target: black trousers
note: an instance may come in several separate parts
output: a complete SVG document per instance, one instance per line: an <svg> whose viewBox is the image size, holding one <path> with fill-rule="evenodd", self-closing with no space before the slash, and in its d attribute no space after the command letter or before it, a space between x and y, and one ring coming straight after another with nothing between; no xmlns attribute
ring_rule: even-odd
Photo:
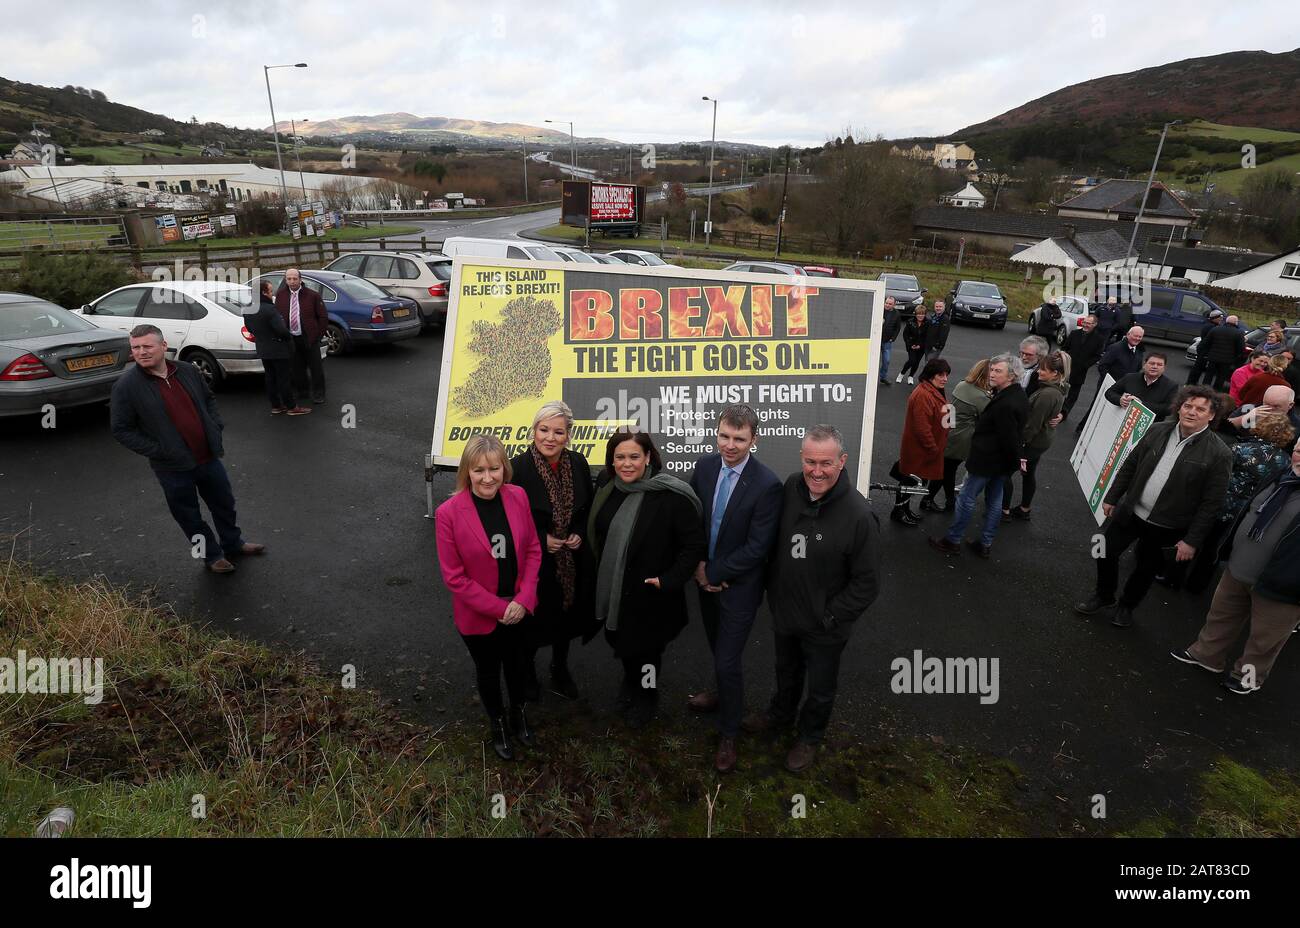
<svg viewBox="0 0 1300 928"><path fill-rule="evenodd" d="M907 350L907 361L900 372L900 376L915 375L920 369L925 354L924 349L913 349L909 347Z"/></svg>
<svg viewBox="0 0 1300 928"><path fill-rule="evenodd" d="M776 664L776 690L769 708L769 716L781 726L795 721L798 740L815 744L821 742L830 719L838 686L838 678L841 655L848 639L847 635L833 636L825 632L806 632L792 635L774 634ZM807 683L807 696L800 710L800 703Z"/></svg>
<svg viewBox="0 0 1300 928"><path fill-rule="evenodd" d="M719 697L718 729L724 737L737 737L744 711L743 653L756 619L756 610L742 610L729 606L721 594L700 590L701 611L707 639L714 658L714 666Z"/></svg>
<svg viewBox="0 0 1300 928"><path fill-rule="evenodd" d="M662 651L635 656L622 658L624 673L621 690L623 695L630 698L638 698L652 702L657 701L659 676L662 666ZM653 667L653 675L648 669Z"/></svg>
<svg viewBox="0 0 1300 928"><path fill-rule="evenodd" d="M1071 372L1071 377L1070 386L1065 403L1063 405L1062 412L1066 417L1077 401L1086 383L1087 376L1087 372L1090 368Z"/></svg>
<svg viewBox="0 0 1300 928"><path fill-rule="evenodd" d="M1190 373L1186 381L1186 385L1196 385L1202 383L1202 378L1206 373L1209 366L1209 363L1202 353L1198 353L1197 359L1194 363Z"/></svg>
<svg viewBox="0 0 1300 928"><path fill-rule="evenodd" d="M1227 388L1232 374L1238 365L1231 362L1210 362L1207 378L1210 384L1217 392L1224 392Z"/></svg>
<svg viewBox="0 0 1300 928"><path fill-rule="evenodd" d="M194 539L201 538L204 544L201 552L196 550L209 565L238 550L244 542L237 522L236 503L228 476L219 458L215 458L188 471L154 471L163 490L170 513L181 528L191 546L198 544ZM200 496L207 505L216 529L215 534L204 519L199 504Z"/></svg>
<svg viewBox="0 0 1300 928"><path fill-rule="evenodd" d="M501 690L501 678L504 673L507 692L512 706L522 706L527 681L525 635L520 623L506 625L498 623L492 632L482 635L461 635L475 664L477 686L482 704L489 718L496 721L506 713Z"/></svg>
<svg viewBox="0 0 1300 928"><path fill-rule="evenodd" d="M1036 493L1036 469L1044 451L1026 450L1025 454L1027 462L1026 469L1022 474L1022 497L1020 506L1025 509L1029 509ZM1002 506L1004 510L1012 509L1013 487L1013 478L1018 471L1014 471L1005 478L1005 482Z"/></svg>
<svg viewBox="0 0 1300 928"><path fill-rule="evenodd" d="M272 408L292 408L297 405L292 382L293 361L289 358L282 359L263 359L266 391Z"/></svg>
<svg viewBox="0 0 1300 928"><path fill-rule="evenodd" d="M1136 607L1148 592L1156 575L1161 573L1174 563L1171 557L1167 558L1164 550L1174 545L1182 538L1183 530L1152 525L1134 514L1123 520L1112 518L1103 532L1104 540L1103 556L1097 559L1097 595L1106 601L1115 598L1119 579L1119 559L1123 552L1136 543L1134 566L1118 601L1131 608Z"/></svg>
<svg viewBox="0 0 1300 928"><path fill-rule="evenodd" d="M954 505L956 500L956 475L963 462L959 460L945 456L944 461L944 475L940 484L945 494L945 505ZM936 499L937 495L932 483L929 498L932 502Z"/></svg>
<svg viewBox="0 0 1300 928"><path fill-rule="evenodd" d="M309 342L305 335L293 336L293 376L294 386L299 397L311 396L314 401L323 401L325 397L325 380L322 360L320 356L320 341ZM310 371L310 389L306 378Z"/></svg>

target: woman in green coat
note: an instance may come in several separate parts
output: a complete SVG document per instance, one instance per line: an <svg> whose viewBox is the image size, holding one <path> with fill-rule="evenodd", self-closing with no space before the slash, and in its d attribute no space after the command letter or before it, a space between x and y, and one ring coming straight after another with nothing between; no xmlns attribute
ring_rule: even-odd
<svg viewBox="0 0 1300 928"><path fill-rule="evenodd" d="M991 400L988 379L989 362L986 358L976 363L970 370L963 381L959 382L952 392L951 406L953 414L944 453L944 468L942 487L945 494L945 503L941 508L936 504L937 488L919 504L922 510L954 512L956 496L955 489L957 471L968 455L976 419Z"/></svg>
<svg viewBox="0 0 1300 928"><path fill-rule="evenodd" d="M1067 362L1061 352L1053 352L1040 361L1037 373L1038 387L1029 397L1029 415L1022 435L1025 456L1022 460L1022 498L1019 506L1011 508L1013 474L1007 476L1004 491L1003 520L1030 518L1030 509L1036 489L1036 470L1039 460L1051 446L1068 390Z"/></svg>

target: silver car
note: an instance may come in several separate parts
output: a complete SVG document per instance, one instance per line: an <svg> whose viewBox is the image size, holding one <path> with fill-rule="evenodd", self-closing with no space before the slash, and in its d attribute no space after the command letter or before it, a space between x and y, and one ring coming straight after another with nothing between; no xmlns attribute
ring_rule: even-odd
<svg viewBox="0 0 1300 928"><path fill-rule="evenodd" d="M422 252L400 252L375 250L354 252L343 255L326 265L324 270L336 271L364 278L393 295L408 298L419 304L422 323L426 329L445 325L448 306L448 292L451 278L452 258L441 254Z"/></svg>
<svg viewBox="0 0 1300 928"><path fill-rule="evenodd" d="M0 292L0 417L42 413L47 404L59 409L108 401L115 382L131 359L128 336L118 331L102 329L74 313L37 297L20 293Z"/></svg>

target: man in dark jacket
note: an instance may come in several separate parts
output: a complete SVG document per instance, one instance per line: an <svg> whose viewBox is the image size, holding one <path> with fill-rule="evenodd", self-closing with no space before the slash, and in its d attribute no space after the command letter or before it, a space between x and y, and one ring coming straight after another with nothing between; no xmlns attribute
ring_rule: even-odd
<svg viewBox="0 0 1300 928"><path fill-rule="evenodd" d="M702 506L702 524L708 540L707 560L700 561L695 573L706 636L714 657L717 689L692 695L688 704L701 712L718 708L720 739L714 765L719 772L730 772L737 762L736 741L744 713L743 654L763 596L764 573L781 515L781 480L751 452L759 427L758 415L747 405L735 405L722 410L716 434L719 452L702 457L695 466L690 483Z"/></svg>
<svg viewBox="0 0 1300 928"><path fill-rule="evenodd" d="M148 458L162 487L171 513L191 545L194 558L202 557L210 571L227 574L235 569L228 555L265 553L265 545L244 542L236 520L235 501L229 480L221 461L223 425L212 392L197 369L187 362L166 360L166 343L158 327L143 323L130 332L130 347L136 366L126 371L115 383L111 399L111 427L114 438L130 450ZM203 518L198 499L200 494L207 504L217 529L215 534Z"/></svg>
<svg viewBox="0 0 1300 928"><path fill-rule="evenodd" d="M1041 304L1036 315L1033 333L1047 340L1049 344L1054 344L1062 315L1057 298L1053 298Z"/></svg>
<svg viewBox="0 0 1300 928"><path fill-rule="evenodd" d="M1228 448L1209 426L1218 411L1218 394L1206 386L1182 386L1176 398L1177 419L1152 425L1122 464L1103 500L1103 514L1107 517L1097 568L1097 583L1093 598L1074 606L1079 615L1091 615L1111 609L1113 626L1127 628L1133 624L1133 612L1147 593L1155 576L1177 563L1192 560L1224 508L1233 458ZM1120 555L1136 542L1137 546L1133 570L1117 602Z"/></svg>
<svg viewBox="0 0 1300 928"><path fill-rule="evenodd" d="M1023 432L1029 413L1028 399L1019 382L1023 372L1020 360L1008 353L990 359L988 375L993 397L977 419L972 436L970 453L966 461L967 475L956 503L954 519L945 537L930 537L929 544L944 554L955 555L960 553L965 530L973 515L978 496L984 494L986 510L984 525L980 539L968 542L969 548L985 559L991 557L991 546L1002 517L1002 500L1006 478L1018 468L1023 469L1027 464L1023 451Z"/></svg>
<svg viewBox="0 0 1300 928"><path fill-rule="evenodd" d="M925 360L927 361L936 356L941 355L946 346L951 326L951 314L947 313L945 304L943 300L936 300L925 333Z"/></svg>
<svg viewBox="0 0 1300 928"><path fill-rule="evenodd" d="M1227 535L1229 540L1219 558L1228 560L1197 641L1182 651L1170 652L1175 659L1223 674L1228 655L1246 626L1250 626L1244 649L1224 683L1232 693L1246 695L1261 687L1300 620L1300 495L1300 440L1292 448L1291 467L1264 486L1241 512Z"/></svg>
<svg viewBox="0 0 1300 928"><path fill-rule="evenodd" d="M1095 311L1098 321L1098 329L1102 334L1103 344L1108 346L1117 331L1123 332L1125 330L1117 329L1119 311L1116 296L1109 296L1105 303L1095 305Z"/></svg>
<svg viewBox="0 0 1300 928"><path fill-rule="evenodd" d="M1106 401L1125 409L1135 398L1155 413L1156 421L1162 421L1169 414L1172 401L1179 388L1175 381L1164 374L1168 358L1161 352L1151 352L1145 355L1142 371L1126 375L1114 383L1105 393Z"/></svg>
<svg viewBox="0 0 1300 928"><path fill-rule="evenodd" d="M304 285L298 268L290 268L285 273L284 284L275 295L275 304L293 339L293 378L298 397L311 396L315 404L325 403L325 380L320 350L321 340L328 329L328 317L319 294ZM307 375L310 370L311 383L308 388Z"/></svg>
<svg viewBox="0 0 1300 928"><path fill-rule="evenodd" d="M245 325L253 336L257 354L263 365L267 392L272 414L287 413L294 416L310 413L312 408L297 405L292 384L292 362L293 342L288 327L277 311L270 281L262 281L259 307L244 316Z"/></svg>
<svg viewBox="0 0 1300 928"><path fill-rule="evenodd" d="M1215 309L1210 312L1205 322L1200 329L1197 355L1190 373L1186 382L1189 385L1199 384L1208 369L1208 361L1203 347L1209 332L1221 325L1224 319L1224 314L1221 310Z"/></svg>
<svg viewBox="0 0 1300 928"><path fill-rule="evenodd" d="M893 344L901 330L902 324L901 314L897 308L895 298L891 296L885 298L882 320L879 381L883 386L891 386L888 376Z"/></svg>
<svg viewBox="0 0 1300 928"><path fill-rule="evenodd" d="M1238 316L1229 316L1223 324L1212 329L1198 345L1198 359L1203 354L1207 362L1209 382L1215 390L1220 392L1224 391L1232 374L1241 364L1246 355L1247 349L1244 332L1239 326Z"/></svg>
<svg viewBox="0 0 1300 928"><path fill-rule="evenodd" d="M1076 402L1085 383L1088 371L1098 362L1104 349L1103 338L1097 327L1097 317L1091 314L1085 316L1080 320L1078 328L1068 336L1064 350L1071 357L1070 378L1070 389L1062 411L1063 418L1067 418L1070 411Z"/></svg>
<svg viewBox="0 0 1300 928"><path fill-rule="evenodd" d="M744 729L754 732L788 726L797 720L797 739L786 758L786 768L797 773L812 764L830 718L837 689L840 658L855 622L876 599L880 588L880 539L878 522L865 498L855 490L845 468L847 457L840 432L832 426L818 425L806 431L801 448L802 470L785 481L781 517L767 583L768 602L773 618L777 686L768 711L745 717ZM808 694L800 710L806 679Z"/></svg>
<svg viewBox="0 0 1300 928"><path fill-rule="evenodd" d="M1108 374L1117 381L1127 375L1141 370L1145 350L1140 346L1146 332L1139 326L1133 326L1128 330L1125 337L1106 348L1097 364L1098 374L1098 386L1093 402L1096 403L1103 395L1102 387ZM1075 431L1076 436L1081 434L1088 418L1084 417L1079 423Z"/></svg>

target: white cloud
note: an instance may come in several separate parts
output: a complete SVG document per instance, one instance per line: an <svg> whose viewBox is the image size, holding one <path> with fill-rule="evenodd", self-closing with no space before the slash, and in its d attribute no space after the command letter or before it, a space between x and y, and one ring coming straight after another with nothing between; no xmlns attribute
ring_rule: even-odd
<svg viewBox="0 0 1300 928"><path fill-rule="evenodd" d="M543 4L329 0L295 4L240 0L207 0L184 6L160 0L115 4L77 0L43 5L39 14L4 0L0 77L50 85L78 84L104 90L113 100L173 117L260 127L270 124L261 65L308 61L310 68L272 71L278 116L319 120L350 115L396 112L544 125L543 119L574 119L577 134L636 142L708 138L712 111L701 95L718 96L718 137L758 143L818 143L847 129L892 137L951 133L1069 84L1194 56L1244 49L1287 50L1277 23L1291 19L1290 5L1272 0L1252 4L1249 14L1208 0L1135 4L1012 2L868 3L688 3L550 2Z"/></svg>

